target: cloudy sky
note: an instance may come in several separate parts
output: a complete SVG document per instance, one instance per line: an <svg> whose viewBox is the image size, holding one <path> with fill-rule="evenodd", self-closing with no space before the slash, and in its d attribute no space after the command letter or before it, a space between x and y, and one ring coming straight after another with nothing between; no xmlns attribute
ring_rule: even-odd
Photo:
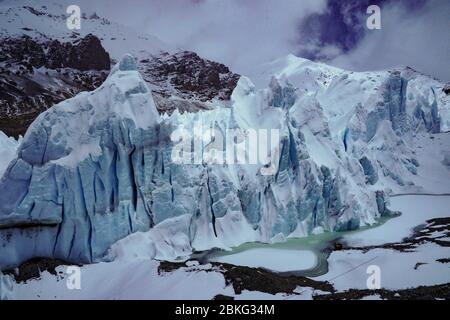
<svg viewBox="0 0 450 320"><path fill-rule="evenodd" d="M354 70L373 70L408 65L418 70L446 81L450 81L450 36L450 1L443 0L259 0L136 0L128 3L126 10L115 5L103 6L97 1L100 11L105 10L109 16L121 22L147 31L156 35L166 42L194 51L205 57L225 63L242 74L250 71L252 66L290 53ZM366 28L367 8L371 3L381 6L381 30L370 30Z"/></svg>
<svg viewBox="0 0 450 320"><path fill-rule="evenodd" d="M166 42L184 49L195 51L204 57L228 64L234 71L244 74L251 73L252 67L289 53L353 70L375 70L408 65L422 72L446 81L450 81L450 67L449 63L450 51L450 0L131 0L127 1L93 0L72 0L73 3L87 4L98 13L111 19L155 35ZM369 30L366 26L366 21L369 16L366 12L368 5L376 4L381 7L381 30Z"/></svg>

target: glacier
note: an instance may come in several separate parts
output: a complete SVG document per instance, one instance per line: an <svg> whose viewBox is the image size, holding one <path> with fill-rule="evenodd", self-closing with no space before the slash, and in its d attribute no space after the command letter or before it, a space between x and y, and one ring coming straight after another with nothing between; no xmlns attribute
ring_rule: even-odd
<svg viewBox="0 0 450 320"><path fill-rule="evenodd" d="M393 214L388 208L388 195L396 190L421 190L413 181L421 164L416 157L412 142L418 133L432 134L448 130L450 105L441 83L408 69L377 72L350 72L290 55L265 66L255 80L269 85L260 89L249 78L242 76L231 97L231 106L195 113L159 115L149 89L140 74L133 56L125 55L113 69L103 85L93 92L84 92L53 107L39 116L29 129L0 181L0 269L12 268L33 257L50 257L78 263L89 263L119 257L141 249L153 258L172 260L215 247L226 248L252 241L270 242L322 232L350 230L375 223L380 216ZM280 133L280 144L269 151L277 156L274 175L261 175L262 164L178 164L173 161L171 133L180 128L191 132L198 124L224 132L229 129L277 129ZM202 154L211 142L202 140ZM255 151L250 145L247 156Z"/></svg>

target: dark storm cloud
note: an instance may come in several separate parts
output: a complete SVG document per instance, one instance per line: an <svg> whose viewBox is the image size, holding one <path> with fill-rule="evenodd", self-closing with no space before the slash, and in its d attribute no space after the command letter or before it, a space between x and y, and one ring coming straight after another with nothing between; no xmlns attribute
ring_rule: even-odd
<svg viewBox="0 0 450 320"><path fill-rule="evenodd" d="M449 57L450 53L450 42L448 34L450 27L450 1L444 0L430 0L423 3L418 3L414 6L408 5L410 2L399 3L394 1L387 3L382 7L381 16L382 25L381 30L366 30L363 37L349 50L338 55L327 62L337 66L353 70L377 70L395 67L409 66L421 72L435 77L444 81L450 81Z"/></svg>
<svg viewBox="0 0 450 320"><path fill-rule="evenodd" d="M412 13L425 5L425 0L353 0L349 1L335 0L328 0L325 12L311 14L301 21L298 30L299 35L298 40L299 46L298 55L314 60L334 58L338 54L346 53L357 46L368 30L366 27L366 21L367 17L366 10L371 5L377 5L381 8L390 3L394 2L403 7Z"/></svg>

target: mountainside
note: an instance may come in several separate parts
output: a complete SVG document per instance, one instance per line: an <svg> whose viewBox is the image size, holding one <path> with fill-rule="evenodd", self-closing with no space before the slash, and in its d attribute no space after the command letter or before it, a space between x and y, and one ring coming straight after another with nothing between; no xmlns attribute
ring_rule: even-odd
<svg viewBox="0 0 450 320"><path fill-rule="evenodd" d="M92 34L98 37L107 51L113 59L118 59L126 53L129 52L139 58L141 53L145 55L152 54L157 54L161 51L166 51L172 53L177 50L156 37L144 32L139 32L133 29L110 20L104 17L100 17L96 12L87 10L84 6L81 13L81 28L72 30L67 27L66 23L70 15L66 13L67 7L73 3L66 1L26 0L12 1L4 1L0 3L0 12L1 22L0 35L2 38L6 37L15 38L26 35L34 39L58 40L61 42L69 42L86 36Z"/></svg>
<svg viewBox="0 0 450 320"><path fill-rule="evenodd" d="M232 93L237 84L240 76L232 72L225 65L215 62L203 59L193 52L186 51L182 51L171 54L167 52L141 59L139 63L139 69L143 76L145 81L149 84L158 109L160 113L171 113L176 110L183 112L190 112L194 111L212 109L218 106L229 106L229 101Z"/></svg>
<svg viewBox="0 0 450 320"><path fill-rule="evenodd" d="M130 48L130 52L140 59L140 67L145 79L151 88L160 113L172 113L175 109L191 112L213 108L219 105L226 105L239 78L224 65L203 59L194 53L174 50L154 37L146 34L138 34L130 29L100 17L94 12L82 16L82 30L70 31L65 25L66 21L65 8L62 4L55 3L39 4L35 2L28 5L19 5L10 7L5 4L0 4L2 51L0 53L0 130L11 136L24 135L27 128L38 115L53 105L84 91L90 91L100 86L108 74L111 64L123 54L124 48Z"/></svg>
<svg viewBox="0 0 450 320"><path fill-rule="evenodd" d="M98 38L89 35L73 44L69 42L62 43L57 40L45 40L33 39L28 36L23 36L19 38L3 38L0 56L0 130L11 136L23 135L30 124L39 114L55 104L73 96L82 91L90 91L96 88L105 80L110 68L110 59L108 54L103 48Z"/></svg>
<svg viewBox="0 0 450 320"><path fill-rule="evenodd" d="M445 163L445 150L437 145L433 155L422 155L414 146L415 137L440 133L447 122L448 98L438 82L408 70L374 73L352 73L290 56L274 63L271 70L274 75L267 89L257 90L248 78L241 77L231 97L231 107L200 112L159 116L151 93L132 56L125 56L112 71L103 85L90 93L82 93L57 105L39 116L30 128L19 148L17 158L11 162L0 183L1 267L12 267L32 257L50 257L82 263L100 260L114 242L136 231L151 231L130 236L124 243L145 243L154 249L154 256L161 259L173 259L215 247L231 247L250 241L275 241L333 230L349 230L374 223L380 217L394 214L388 209L387 194L397 190L424 190L422 161L433 161L444 184L430 187L446 187L444 177L450 175ZM234 160L223 165L208 161L213 149L222 150L224 146L212 141L207 130L200 142L200 163L180 164L173 159L177 142L171 139L174 130L183 128L183 135L195 134L198 125L225 133L229 130L279 129L280 144L270 144L271 169L263 164L236 164ZM247 159L258 152L257 147L241 141L235 147L235 152L244 152Z"/></svg>

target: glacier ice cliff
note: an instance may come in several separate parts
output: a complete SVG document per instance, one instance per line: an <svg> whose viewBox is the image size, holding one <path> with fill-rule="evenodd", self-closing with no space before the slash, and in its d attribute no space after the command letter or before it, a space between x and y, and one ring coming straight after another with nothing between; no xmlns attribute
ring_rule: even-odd
<svg viewBox="0 0 450 320"><path fill-rule="evenodd" d="M407 72L365 73L352 73L290 56L274 63L273 77L267 88L257 89L248 78L242 76L232 95L232 107L200 112L159 116L150 91L138 71L134 59L127 54L113 69L103 85L93 92L82 93L53 107L38 117L28 130L18 150L17 156L9 165L0 182L0 267L4 269L13 267L32 257L50 257L87 264L102 259L113 243L129 235L146 243L156 257L170 259L188 255L195 250L235 246L248 241L275 241L289 237L301 237L315 232L353 229L374 223L379 216L389 213L385 190L393 184L408 185L406 179L419 165L412 151L403 141L418 131L440 132L442 121L439 108L448 107L447 99L428 89ZM261 175L262 165L238 164L178 164L172 161L173 142L170 136L178 127L193 133L199 123L204 127L212 127L218 130L259 128L280 130L280 143L277 150L276 169L273 175ZM210 142L203 141L202 154Z"/></svg>

